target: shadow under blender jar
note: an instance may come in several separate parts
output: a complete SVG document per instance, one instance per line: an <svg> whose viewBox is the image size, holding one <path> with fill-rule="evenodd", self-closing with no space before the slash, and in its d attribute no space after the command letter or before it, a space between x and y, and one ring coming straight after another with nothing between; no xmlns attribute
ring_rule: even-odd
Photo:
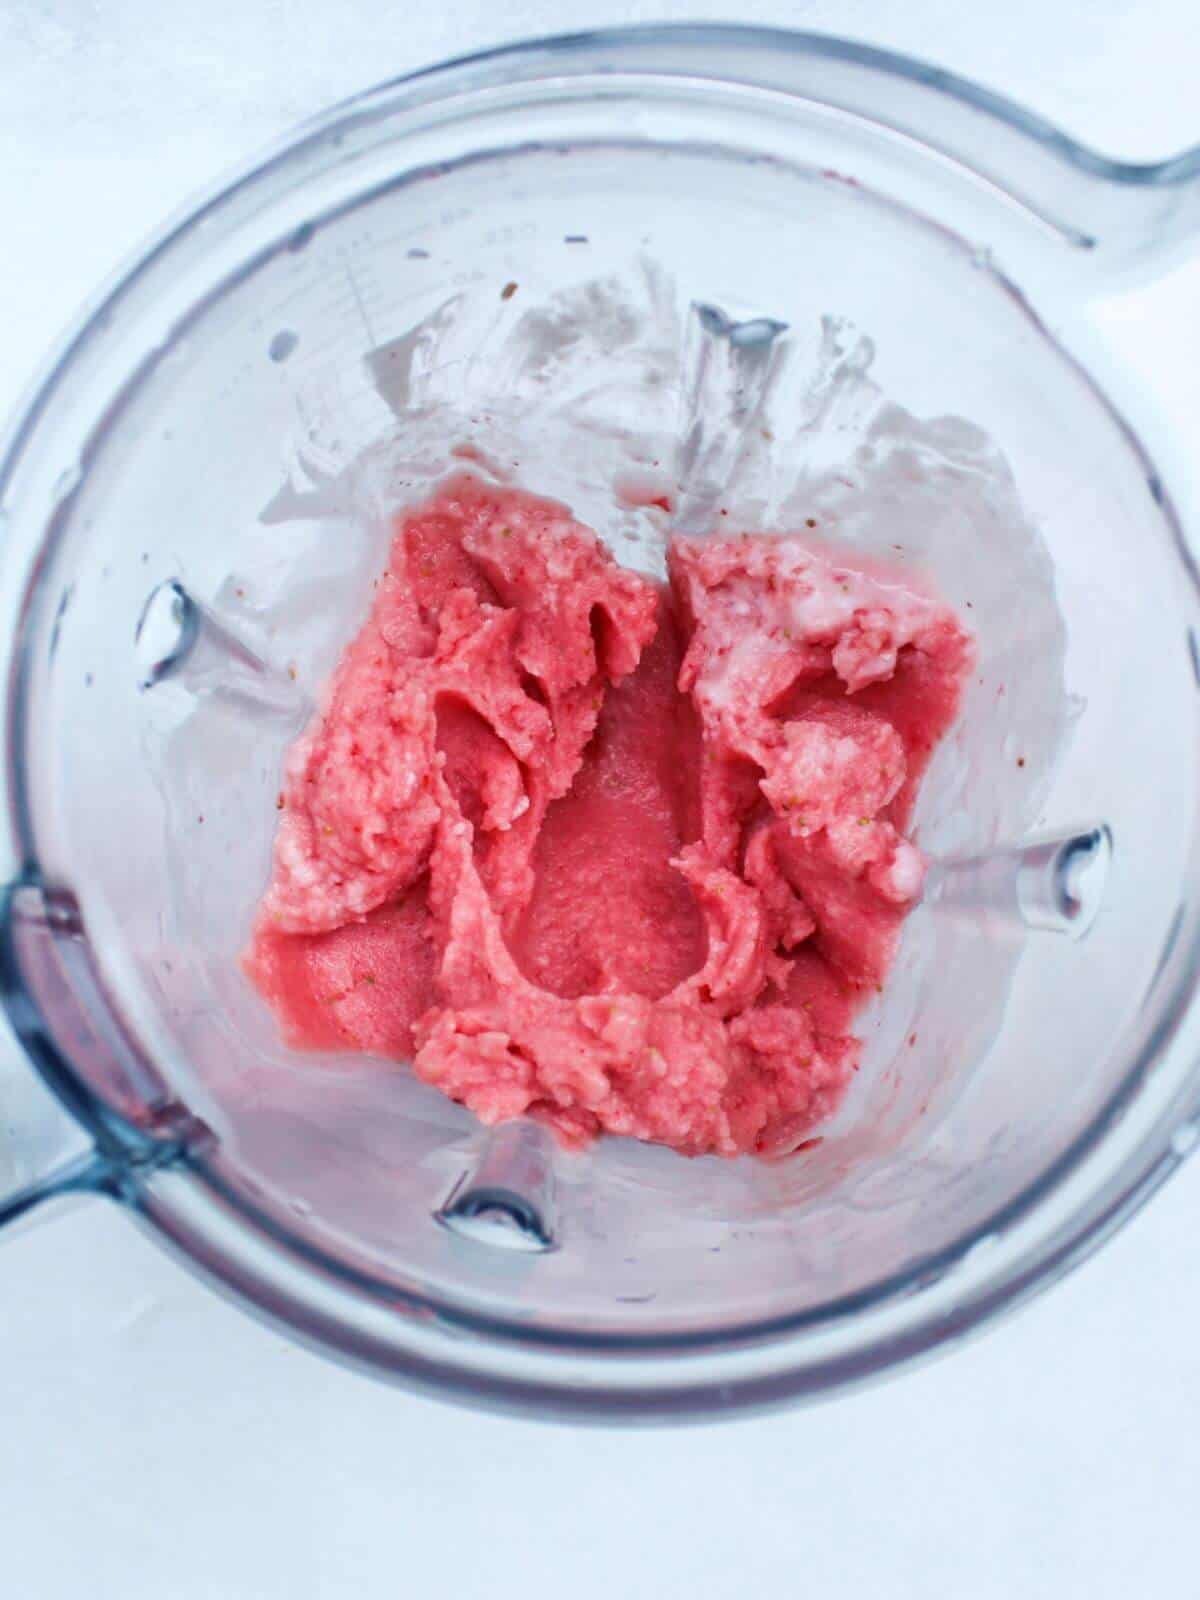
<svg viewBox="0 0 1200 1600"><path fill-rule="evenodd" d="M1185 1153L1199 1089L1188 1040L1195 969L1196 585L1183 534L1191 500L1169 425L1144 426L1153 459L1122 416L1135 394L1097 338L1089 307L1126 281L1131 263L1167 264L1196 207L1192 166L1112 168L1012 107L915 64L825 38L686 27L589 36L517 47L386 86L319 118L164 232L72 332L12 429L0 472L4 544L8 891L2 950L7 1003L24 1055L4 1068L6 1217L70 1190L106 1190L201 1274L307 1341L382 1374L496 1406L632 1419L710 1412L832 1390L946 1342L1055 1276L1114 1225ZM364 609L387 529L338 513L338 474L365 442L397 424L380 363L399 362L410 385L434 369L420 335L450 302L499 317L560 304L582 285L630 283L651 269L682 316L695 304L780 320L800 342L831 320L872 340L871 380L950 473L920 529L934 582L959 603L997 535L960 451L984 450L1036 537L982 621L980 675L917 820L932 887L909 921L893 984L863 1021L867 1066L818 1148L784 1162L697 1160L615 1139L568 1157L523 1122L489 1130L395 1064L291 1055L236 964L267 869L281 762ZM569 499L621 553L628 513L531 475L526 486ZM808 424L833 475L864 443L852 416ZM995 781L1029 736L1029 778ZM1003 690L1035 682L1014 709Z"/></svg>

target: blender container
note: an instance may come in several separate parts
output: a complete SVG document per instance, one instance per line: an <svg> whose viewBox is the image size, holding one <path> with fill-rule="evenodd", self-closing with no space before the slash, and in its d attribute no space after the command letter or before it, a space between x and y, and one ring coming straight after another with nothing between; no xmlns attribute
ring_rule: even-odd
<svg viewBox="0 0 1200 1600"><path fill-rule="evenodd" d="M0 466L6 647L3 995L23 1052L0 1068L0 1220L15 1224L63 1195L107 1194L201 1275L297 1337L382 1375L493 1406L630 1420L696 1415L831 1391L947 1343L1061 1274L1147 1196L1194 1143L1198 602L1187 536L1198 503L1177 443L1104 346L1094 306L1170 267L1200 211L1200 159L1136 168L1106 162L1010 104L919 64L824 37L690 26L587 35L506 49L381 87L311 123L163 232L71 332L10 429ZM843 543L926 572L976 629L981 656L958 727L929 774L916 822L932 871L886 992L864 1017L865 1069L818 1145L782 1162L695 1160L619 1139L567 1156L528 1122L488 1129L394 1063L289 1053L237 965L266 876L281 763L364 610L387 543L387 514L450 466L453 458L565 499L631 564L658 571L664 530L647 504L660 484L725 496L745 524L780 528L804 505Z"/></svg>

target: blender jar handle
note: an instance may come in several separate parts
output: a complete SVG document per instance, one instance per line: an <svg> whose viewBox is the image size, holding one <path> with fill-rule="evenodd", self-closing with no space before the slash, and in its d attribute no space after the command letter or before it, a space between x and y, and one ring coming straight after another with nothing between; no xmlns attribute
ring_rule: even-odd
<svg viewBox="0 0 1200 1600"><path fill-rule="evenodd" d="M33 1069L27 1057L5 1025L5 1036L0 1042L0 1238L10 1237L15 1226L46 1202L67 1196L107 1189L106 1165L80 1125L64 1111Z"/></svg>
<svg viewBox="0 0 1200 1600"><path fill-rule="evenodd" d="M174 1099L151 1065L130 1046L111 1007L97 970L79 907L68 890L48 888L30 876L9 884L0 897L0 990L12 1029L0 1041L0 1230L57 1197L99 1192L120 1199L132 1198L142 1177L200 1147L210 1137L207 1128ZM103 1099L90 1086L99 1081L107 1086Z"/></svg>

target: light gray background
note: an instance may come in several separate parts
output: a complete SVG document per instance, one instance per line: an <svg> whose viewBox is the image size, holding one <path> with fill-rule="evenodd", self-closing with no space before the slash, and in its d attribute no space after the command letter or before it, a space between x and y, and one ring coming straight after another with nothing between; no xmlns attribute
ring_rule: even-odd
<svg viewBox="0 0 1200 1600"><path fill-rule="evenodd" d="M638 1600L669 1593L724 1600L759 1590L838 1597L1116 1597L1193 1590L1191 1543L1200 1473L1200 1168L1192 1164L1099 1258L1017 1319L927 1369L819 1409L689 1431L625 1434L500 1421L390 1392L297 1351L201 1290L110 1209L96 1204L16 1238L0 1253L0 1594L18 1600L370 1600L417 1595ZM0 407L9 405L80 298L195 188L301 117L379 78L509 37L608 21L723 16L726 4L547 1L209 0L202 6L151 0L0 0ZM1007 0L1001 8L948 0L741 1L742 17L840 32L922 55L1008 92L1108 152L1148 159L1200 139L1200 43L1193 0ZM1189 375L1198 367L1196 348L1159 353Z"/></svg>

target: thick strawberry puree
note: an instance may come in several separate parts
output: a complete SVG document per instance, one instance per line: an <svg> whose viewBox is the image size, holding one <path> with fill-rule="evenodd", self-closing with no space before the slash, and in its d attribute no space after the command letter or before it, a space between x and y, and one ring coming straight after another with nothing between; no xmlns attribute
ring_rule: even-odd
<svg viewBox="0 0 1200 1600"><path fill-rule="evenodd" d="M892 574L844 566L796 538L757 536L671 543L669 589L617 566L596 537L559 505L462 475L400 520L371 615L337 668L324 711L289 756L273 868L246 965L294 1045L411 1060L416 1073L490 1122L531 1114L575 1147L606 1131L661 1142L687 1154L787 1153L834 1109L858 1063L852 1018L886 976L903 918L922 889L923 859L902 833L928 756L954 718L972 645L951 612Z"/></svg>

